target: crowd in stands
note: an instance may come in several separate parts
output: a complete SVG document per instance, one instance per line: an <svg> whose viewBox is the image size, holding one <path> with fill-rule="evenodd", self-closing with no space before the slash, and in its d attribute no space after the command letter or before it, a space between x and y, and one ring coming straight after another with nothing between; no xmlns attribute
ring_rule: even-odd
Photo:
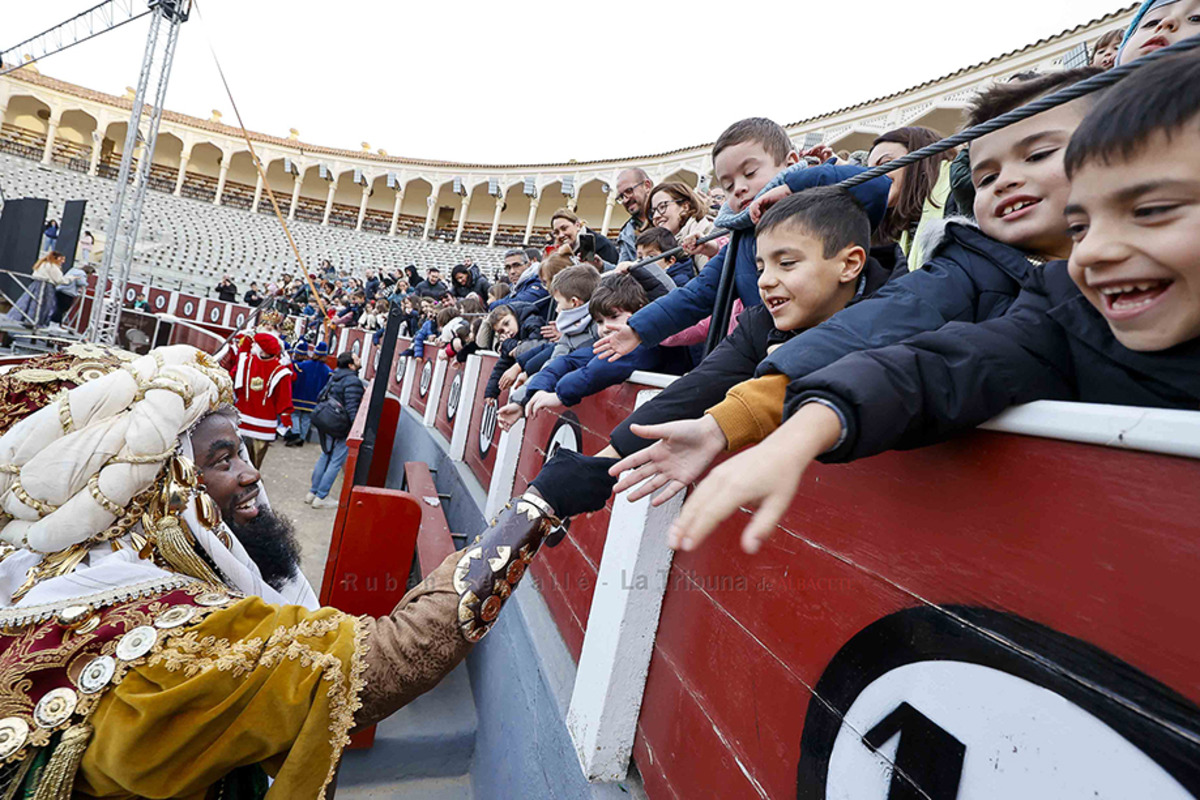
<svg viewBox="0 0 1200 800"><path fill-rule="evenodd" d="M559 452L532 485L551 503L587 496L599 506L613 490L662 503L702 477L720 454L745 450L712 470L690 495L669 536L673 548L693 549L741 506L759 507L741 542L754 553L781 520L810 461L849 461L889 449L922 446L968 430L1015 404L1044 399L1192 409L1200 406L1200 56L1193 50L1154 59L1108 90L1063 103L976 139L970 145L846 189L837 183L935 142L945 133L911 126L887 132L865 153L797 152L781 126L760 117L735 122L718 137L712 153L721 206L684 185L654 185L636 168L621 172L616 190L630 218L611 242L567 210L554 216L555 247L540 261L514 250L505 261L513 294L493 301L476 342L501 353L484 394L493 404L509 393L497 416L501 425L578 402L642 369L681 375L612 431L609 445L594 456ZM974 100L966 124L972 127L1200 32L1200 16L1190 0L1146 0L1128 31L1102 36L1090 67L1017 75L984 91ZM701 349L724 275L733 279L734 317L708 353ZM430 309L428 333L467 315ZM715 225L729 234L708 245L697 241ZM683 252L648 265L640 260L676 247ZM446 354L470 342L456 332Z"/></svg>

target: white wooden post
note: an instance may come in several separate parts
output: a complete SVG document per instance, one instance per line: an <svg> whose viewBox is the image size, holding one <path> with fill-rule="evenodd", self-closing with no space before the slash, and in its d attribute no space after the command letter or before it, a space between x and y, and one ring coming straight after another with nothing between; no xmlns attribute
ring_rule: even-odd
<svg viewBox="0 0 1200 800"><path fill-rule="evenodd" d="M473 353L468 358L464 367L462 386L455 415L449 454L452 460L464 461L467 438L479 379L482 369L482 357Z"/></svg>
<svg viewBox="0 0 1200 800"><path fill-rule="evenodd" d="M516 471L522 447L526 422L523 417L507 431L502 432L498 444L495 463L489 488L484 517L489 520L494 518L512 497Z"/></svg>
<svg viewBox="0 0 1200 800"><path fill-rule="evenodd" d="M663 506L652 508L648 497L632 504L624 494L614 498L607 537L604 546L566 722L586 778L590 781L614 781L623 779L627 772L672 555L666 543L667 529L680 510L683 500L682 492ZM637 406L658 394L657 389L639 392Z"/></svg>
<svg viewBox="0 0 1200 800"><path fill-rule="evenodd" d="M402 406L407 407L411 397L413 386L415 370L412 368L415 363L415 359L410 356L405 356L400 359L403 371L401 382L400 401Z"/></svg>
<svg viewBox="0 0 1200 800"><path fill-rule="evenodd" d="M439 401L448 367L447 360L437 358L433 355L435 359L433 376L430 389L426 399L426 406L423 419L425 427L433 427L436 422ZM426 346L426 352L436 353L437 348Z"/></svg>

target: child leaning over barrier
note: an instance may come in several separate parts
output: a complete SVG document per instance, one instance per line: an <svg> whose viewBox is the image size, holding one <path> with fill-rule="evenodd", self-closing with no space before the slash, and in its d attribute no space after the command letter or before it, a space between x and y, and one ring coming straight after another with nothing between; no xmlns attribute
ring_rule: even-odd
<svg viewBox="0 0 1200 800"><path fill-rule="evenodd" d="M557 312L553 325L554 339L518 355L516 359L519 372L512 389L507 407L524 402L526 395L525 381L552 360L565 355L581 347L590 347L599 337L599 327L590 314L588 305L601 280L600 273L591 264L579 264L564 269L555 276L551 284L551 293Z"/></svg>
<svg viewBox="0 0 1200 800"><path fill-rule="evenodd" d="M741 538L744 550L755 552L786 510L810 461L848 461L888 450L926 445L980 424L1011 405L1042 399L1066 400L1195 410L1200 402L1200 55L1193 52L1175 55L1137 71L1105 93L1075 131L1064 159L1070 185L1065 221L1074 242L1068 261L1056 261L1035 272L1006 316L975 325L956 323L897 345L850 355L790 385L787 422L761 444L714 469L689 499L670 533L671 545L691 550L740 505L760 507Z"/></svg>
<svg viewBox="0 0 1200 800"><path fill-rule="evenodd" d="M492 330L492 348L501 354L494 367L485 388L484 399L494 404L502 391L510 387L517 373L508 374L511 367L520 370L515 358L522 352L539 346L543 339L542 331L547 322L539 308L543 303L510 302L492 309L486 321Z"/></svg>
<svg viewBox="0 0 1200 800"><path fill-rule="evenodd" d="M550 362L528 381L525 408L531 417L542 410L554 410L576 404L584 398L625 381L636 369L677 375L685 372L693 365L687 349L656 346L641 346L627 357L616 362L606 361L594 355L590 346L585 345ZM646 294L633 276L618 273L605 277L593 293L588 305L589 313L598 325L601 333L609 333L625 323L631 315L646 305ZM519 418L522 404L514 402L505 406L499 418L505 426Z"/></svg>
<svg viewBox="0 0 1200 800"><path fill-rule="evenodd" d="M694 251L712 257L697 277L685 286L658 299L632 317L629 321L598 341L594 349L601 357L615 359L632 352L640 344L655 345L711 315L726 261L732 259L734 292L747 308L761 302L758 294L753 222L743 213L759 193L777 178L794 191L834 183L865 171L860 167L828 165L791 169L799 160L784 128L769 119L751 118L734 123L722 133L713 146L714 169L718 183L726 191L727 203L716 225L734 228L729 243L715 254L701 248ZM850 190L867 208L874 225L884 214L891 180L884 176Z"/></svg>
<svg viewBox="0 0 1200 800"><path fill-rule="evenodd" d="M635 467L639 470L617 484L620 492L638 480L655 479L629 496L636 501L654 484L675 487L654 498L659 504L699 476L723 450L733 451L760 441L780 424L788 383L855 351L890 345L922 332L937 330L950 321L979 322L1001 316L1013 302L1026 281L1045 261L1067 257L1072 243L1061 218L1070 186L1063 168L1063 154L1071 135L1092 102L1083 97L976 139L970 148L977 225L959 217L936 227L940 239L923 247L928 257L921 269L898 277L872 297L783 344L759 365L756 378L738 385L700 417L637 430L638 435L659 441L615 466L613 474ZM1098 72L1096 68L1083 68L995 86L977 97L968 122L975 126ZM757 204L763 205L775 199L768 193Z"/></svg>

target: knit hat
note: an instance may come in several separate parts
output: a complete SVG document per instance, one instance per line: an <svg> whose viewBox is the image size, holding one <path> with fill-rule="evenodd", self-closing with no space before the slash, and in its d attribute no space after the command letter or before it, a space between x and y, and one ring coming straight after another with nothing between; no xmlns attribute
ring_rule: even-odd
<svg viewBox="0 0 1200 800"><path fill-rule="evenodd" d="M1180 0L1144 0L1131 22L1125 33L1120 46L1115 63L1119 65L1123 63L1122 59L1126 45L1138 28L1146 14L1156 8L1173 4Z"/></svg>
<svg viewBox="0 0 1200 800"><path fill-rule="evenodd" d="M323 356L327 355L329 350L328 345L325 341L319 341L316 345L314 351L314 355L319 356Z"/></svg>
<svg viewBox="0 0 1200 800"><path fill-rule="evenodd" d="M309 352L309 347L307 341L301 339L293 346L293 353L296 355L302 355L307 356Z"/></svg>

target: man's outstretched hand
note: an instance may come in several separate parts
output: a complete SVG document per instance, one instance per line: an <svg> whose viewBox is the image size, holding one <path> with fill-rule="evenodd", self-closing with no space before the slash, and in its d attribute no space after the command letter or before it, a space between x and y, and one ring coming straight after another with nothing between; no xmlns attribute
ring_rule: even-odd
<svg viewBox="0 0 1200 800"><path fill-rule="evenodd" d="M641 338L630 326L624 325L620 329L601 338L596 342L593 348L593 353L603 360L613 361L634 351L641 343Z"/></svg>
<svg viewBox="0 0 1200 800"><path fill-rule="evenodd" d="M661 492L652 499L651 504L656 507L666 502L698 478L727 446L726 437L713 417L706 415L697 420L681 420L651 426L632 425L630 431L643 439L655 439L654 444L626 457L611 468L610 475L616 477L628 471L615 486L615 492L620 493L635 486L627 498L630 502L636 501L662 488Z"/></svg>

